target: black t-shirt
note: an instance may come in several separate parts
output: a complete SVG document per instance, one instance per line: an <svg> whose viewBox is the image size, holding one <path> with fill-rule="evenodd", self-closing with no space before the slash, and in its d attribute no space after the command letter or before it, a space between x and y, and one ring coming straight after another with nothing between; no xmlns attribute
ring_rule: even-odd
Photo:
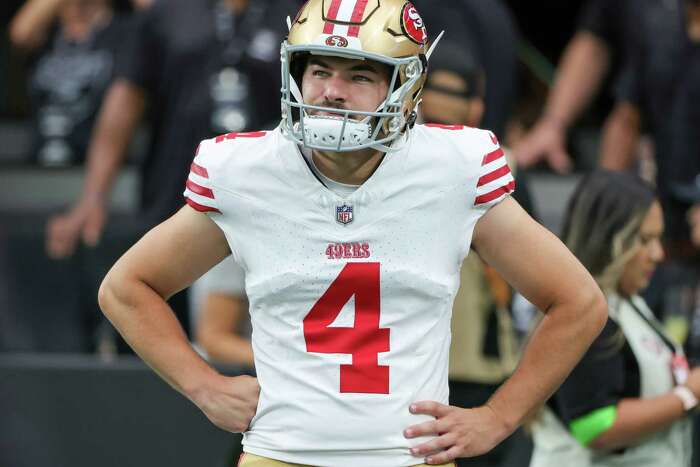
<svg viewBox="0 0 700 467"><path fill-rule="evenodd" d="M584 6L578 18L578 30L590 32L607 43L612 50L620 55L630 51L635 39L635 15L631 13L632 9L629 0L590 0ZM635 7L639 9L640 3L635 3Z"/></svg>
<svg viewBox="0 0 700 467"><path fill-rule="evenodd" d="M621 339L619 326L613 320L608 320L605 327L586 353L548 403L548 404L567 427L574 420L597 409L616 404L622 399L640 397L640 378L638 364L629 344Z"/></svg>
<svg viewBox="0 0 700 467"><path fill-rule="evenodd" d="M128 30L127 17L114 16L108 24L96 28L85 40L78 42L67 40L59 26L54 28L46 45L35 57L29 81L29 91L32 104L36 131L34 157L43 165L67 165L83 162L93 125L103 97L121 58L122 46Z"/></svg>
<svg viewBox="0 0 700 467"><path fill-rule="evenodd" d="M255 0L240 17L234 17L218 0L158 0L139 20L131 46L131 58L117 74L147 91L152 132L151 145L142 167L142 205L149 222L157 223L173 213L183 205L182 192L196 146L203 139L228 131L212 124L212 116L233 101L240 112L229 119L235 130L253 130L276 125L280 117L280 79L279 46L286 33L286 16L295 14L299 4L290 0Z"/></svg>
<svg viewBox="0 0 700 467"><path fill-rule="evenodd" d="M666 224L666 237L673 241L684 241L688 235L685 214L688 206L673 199L670 187L677 181L690 181L700 170L696 159L700 158L700 147L697 135L699 118L693 104L698 98L698 63L700 55L697 51L698 47L690 42L686 27L685 2L681 0L670 2L651 2L648 7L639 11L639 47L617 84L617 100L632 102L640 109L644 127L652 135L655 144L657 171L657 186L664 209Z"/></svg>
<svg viewBox="0 0 700 467"><path fill-rule="evenodd" d="M677 83L676 96L670 117L671 131L671 138L668 150L670 161L670 175L674 181L691 182L700 172L700 42L688 44L686 51L682 72Z"/></svg>
<svg viewBox="0 0 700 467"><path fill-rule="evenodd" d="M675 91L669 114L664 122L668 128L665 132L667 139L662 153L658 148L659 156L665 159L667 183L669 194L665 206L668 212L666 217L667 229L671 238L685 243L689 242L689 229L685 215L691 205L690 200L677 197L674 190L680 185L691 186L700 175L700 43L687 43L683 57L682 66L675 84Z"/></svg>
<svg viewBox="0 0 700 467"><path fill-rule="evenodd" d="M583 5L578 18L577 30L591 33L607 45L610 55L610 68L602 87L609 91L600 95L593 108L598 119L605 119L614 104L614 85L632 58L638 45L638 15L637 10L643 9L646 2L655 2L659 0L589 0Z"/></svg>
<svg viewBox="0 0 700 467"><path fill-rule="evenodd" d="M506 125L514 110L517 93L516 85L517 81L517 49L519 40L518 32L513 15L506 4L500 0L461 0L463 11L462 18L466 26L472 28L480 39L477 43L477 48L486 76L485 108L481 126L490 129L501 139L505 138Z"/></svg>

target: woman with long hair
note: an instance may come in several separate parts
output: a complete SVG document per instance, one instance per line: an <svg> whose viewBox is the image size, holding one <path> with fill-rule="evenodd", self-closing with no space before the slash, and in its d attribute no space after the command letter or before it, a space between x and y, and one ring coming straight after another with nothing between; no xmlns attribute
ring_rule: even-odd
<svg viewBox="0 0 700 467"><path fill-rule="evenodd" d="M638 293L647 286L654 270L664 257L661 241L664 226L661 207L652 189L635 175L619 172L599 171L588 175L580 182L568 206L562 237L565 243L595 278L608 299L609 319L604 330L547 405L532 426L535 447L530 467L587 467L591 466L688 467L691 460L691 425L688 413L697 409L697 400L700 396L700 368L689 369L681 347L667 337L659 323Z"/></svg>

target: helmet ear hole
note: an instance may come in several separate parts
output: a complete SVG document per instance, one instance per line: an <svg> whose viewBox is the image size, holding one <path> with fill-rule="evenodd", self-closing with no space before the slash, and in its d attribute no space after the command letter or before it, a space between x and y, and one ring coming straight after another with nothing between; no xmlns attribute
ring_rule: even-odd
<svg viewBox="0 0 700 467"><path fill-rule="evenodd" d="M302 82L307 63L311 53L305 52L296 52L291 55L290 60L290 74L301 88Z"/></svg>

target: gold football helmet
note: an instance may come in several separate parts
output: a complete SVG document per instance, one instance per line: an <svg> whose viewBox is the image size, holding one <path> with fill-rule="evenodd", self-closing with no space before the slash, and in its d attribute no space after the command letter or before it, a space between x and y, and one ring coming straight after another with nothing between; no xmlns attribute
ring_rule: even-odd
<svg viewBox="0 0 700 467"><path fill-rule="evenodd" d="M413 4L404 0L308 0L291 23L288 38L283 42L281 50L282 78L282 132L288 139L311 148L341 152L371 147L386 151L393 149L388 145L402 135L415 121L415 110L426 78L428 49L427 31L422 19ZM298 85L308 54L327 55L356 59L372 60L389 65L393 70L388 94L384 102L373 112L333 109L305 104ZM345 114L341 117L309 115L309 109Z"/></svg>

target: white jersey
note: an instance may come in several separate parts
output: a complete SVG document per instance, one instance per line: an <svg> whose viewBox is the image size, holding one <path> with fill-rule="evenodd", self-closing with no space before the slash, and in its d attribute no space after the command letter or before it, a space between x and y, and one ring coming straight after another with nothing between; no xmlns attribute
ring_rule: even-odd
<svg viewBox="0 0 700 467"><path fill-rule="evenodd" d="M409 453L409 447L425 442L425 438L407 440L402 430L431 417L408 413L411 402L426 400L448 403L448 362L452 303L459 285L460 266L469 249L476 220L513 190L514 182L496 138L489 131L453 126L417 126L410 133L402 150L387 154L373 175L355 192L343 199L328 189L315 177L296 146L277 131L225 135L202 143L193 164L185 195L190 206L208 213L224 232L236 261L243 266L253 328L252 341L261 393L256 414L244 439L244 451L283 461L318 466L407 466L423 463Z"/></svg>

